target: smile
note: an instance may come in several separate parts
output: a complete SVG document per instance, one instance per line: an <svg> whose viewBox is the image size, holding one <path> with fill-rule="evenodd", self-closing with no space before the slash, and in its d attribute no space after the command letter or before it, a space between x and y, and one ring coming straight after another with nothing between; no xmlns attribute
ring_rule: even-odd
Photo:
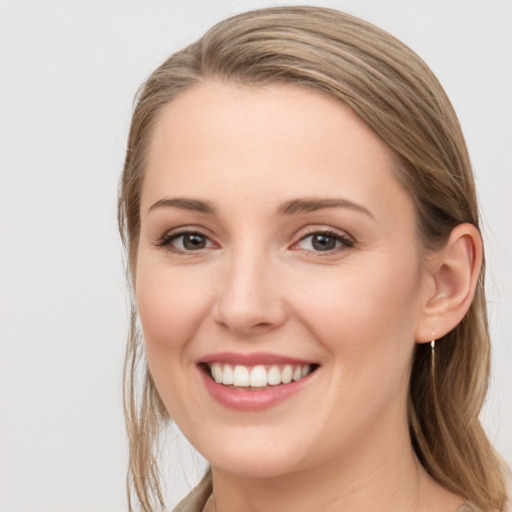
<svg viewBox="0 0 512 512"><path fill-rule="evenodd" d="M313 371L314 367L310 364L263 365L249 366L215 362L207 364L211 377L218 383L227 386L232 386L238 388L261 390L271 386L276 386L289 383L303 379Z"/></svg>
<svg viewBox="0 0 512 512"><path fill-rule="evenodd" d="M198 362L198 369L207 392L217 403L229 409L243 412L260 411L271 408L290 398L308 386L320 365L316 363L270 354L249 354L220 353L207 356Z"/></svg>

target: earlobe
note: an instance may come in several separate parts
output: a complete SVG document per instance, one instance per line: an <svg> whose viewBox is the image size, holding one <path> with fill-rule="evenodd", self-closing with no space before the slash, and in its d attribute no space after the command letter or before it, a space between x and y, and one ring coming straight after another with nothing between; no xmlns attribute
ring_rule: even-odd
<svg viewBox="0 0 512 512"><path fill-rule="evenodd" d="M419 343L432 341L432 330L438 339L445 335L458 325L465 315L472 302L482 263L483 255L482 237L476 227L467 223L456 226L452 231L448 241L444 248L439 251L431 261L430 276L433 284L425 301L422 318L416 333L416 339Z"/></svg>

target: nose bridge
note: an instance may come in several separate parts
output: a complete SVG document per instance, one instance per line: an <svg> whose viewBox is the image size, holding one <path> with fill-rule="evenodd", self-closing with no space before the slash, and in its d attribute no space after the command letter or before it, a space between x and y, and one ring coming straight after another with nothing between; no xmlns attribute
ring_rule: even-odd
<svg viewBox="0 0 512 512"><path fill-rule="evenodd" d="M261 244L248 242L233 249L226 260L216 310L216 320L232 331L242 335L248 335L277 327L285 320L285 310L283 301L278 288L275 265L269 252Z"/></svg>

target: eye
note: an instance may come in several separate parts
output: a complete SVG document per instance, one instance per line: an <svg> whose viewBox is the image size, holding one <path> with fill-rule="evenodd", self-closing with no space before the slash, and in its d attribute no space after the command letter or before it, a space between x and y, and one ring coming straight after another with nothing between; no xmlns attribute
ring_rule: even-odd
<svg viewBox="0 0 512 512"><path fill-rule="evenodd" d="M165 248L171 251L179 253L183 253L197 251L213 247L213 242L206 236L200 232L182 231L182 232L166 234L158 243L157 245Z"/></svg>
<svg viewBox="0 0 512 512"><path fill-rule="evenodd" d="M321 231L317 232L311 233L301 238L294 247L300 249L308 251L329 253L330 252L334 252L352 247L355 243L348 236L338 233L330 231Z"/></svg>

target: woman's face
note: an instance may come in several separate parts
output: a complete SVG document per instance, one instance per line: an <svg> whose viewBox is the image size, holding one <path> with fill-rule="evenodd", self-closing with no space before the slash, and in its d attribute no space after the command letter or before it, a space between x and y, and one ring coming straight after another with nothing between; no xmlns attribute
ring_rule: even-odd
<svg viewBox="0 0 512 512"><path fill-rule="evenodd" d="M410 362L427 290L415 233L415 214L412 200L394 177L395 160L391 151L347 106L310 89L281 85L253 88L213 82L196 86L171 103L158 121L150 144L141 205L141 230L136 269L136 294L151 374L168 412L194 446L217 468L245 476L274 476L344 460L372 446L384 453L390 443L408 441L406 410Z"/></svg>

